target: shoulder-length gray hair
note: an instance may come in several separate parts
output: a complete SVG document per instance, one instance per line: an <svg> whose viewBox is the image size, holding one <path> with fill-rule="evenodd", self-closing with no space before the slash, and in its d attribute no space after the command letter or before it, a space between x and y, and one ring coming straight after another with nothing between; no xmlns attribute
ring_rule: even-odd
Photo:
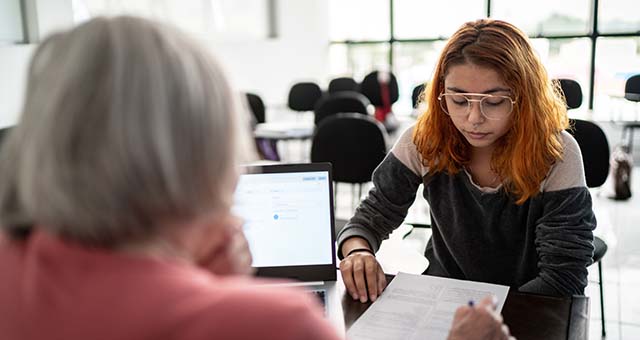
<svg viewBox="0 0 640 340"><path fill-rule="evenodd" d="M31 62L24 110L19 123L8 136L1 151L0 168L0 224L12 235L24 234L34 226L83 243L98 246L114 246L121 243L151 238L165 222L184 221L221 208L228 208L235 180L237 157L240 153L252 153L242 116L237 108L238 94L232 90L220 67L205 50L176 30L142 19L130 17L97 18L69 31L51 36L40 45Z"/></svg>

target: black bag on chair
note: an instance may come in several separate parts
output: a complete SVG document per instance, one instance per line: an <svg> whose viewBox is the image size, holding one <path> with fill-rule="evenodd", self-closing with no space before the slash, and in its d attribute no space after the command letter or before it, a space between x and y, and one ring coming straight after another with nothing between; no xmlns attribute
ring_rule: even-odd
<svg viewBox="0 0 640 340"><path fill-rule="evenodd" d="M611 168L611 174L613 182L613 190L614 188L613 196L609 197L615 200L628 200L631 196L631 174L633 161L625 146L617 146L612 153L610 162Z"/></svg>

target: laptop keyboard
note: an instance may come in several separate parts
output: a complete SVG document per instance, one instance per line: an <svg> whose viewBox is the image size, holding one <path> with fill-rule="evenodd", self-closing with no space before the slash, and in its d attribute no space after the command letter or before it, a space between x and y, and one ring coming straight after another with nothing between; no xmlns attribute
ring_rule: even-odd
<svg viewBox="0 0 640 340"><path fill-rule="evenodd" d="M310 291L313 295L317 297L322 306L324 310L325 315L327 314L326 301L326 290L322 289L313 289L315 290L310 290Z"/></svg>

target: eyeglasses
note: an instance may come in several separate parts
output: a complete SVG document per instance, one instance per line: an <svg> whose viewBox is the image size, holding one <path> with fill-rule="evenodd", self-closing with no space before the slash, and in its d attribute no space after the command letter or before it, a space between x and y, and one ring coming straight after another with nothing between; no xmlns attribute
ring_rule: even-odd
<svg viewBox="0 0 640 340"><path fill-rule="evenodd" d="M512 112L515 101L506 96L471 93L443 93L438 96L438 100L443 111L450 116L455 117L460 117L468 115L470 113L472 102L478 102L480 106L480 110L483 116L490 120L500 120L505 118ZM468 97L482 97L479 99L472 99Z"/></svg>

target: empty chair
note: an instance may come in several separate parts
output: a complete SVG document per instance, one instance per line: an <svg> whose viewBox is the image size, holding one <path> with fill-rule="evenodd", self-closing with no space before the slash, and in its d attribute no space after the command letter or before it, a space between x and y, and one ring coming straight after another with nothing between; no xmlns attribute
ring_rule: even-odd
<svg viewBox="0 0 640 340"><path fill-rule="evenodd" d="M256 148L261 159L265 160L280 161L281 158L278 152L277 144L277 140L273 139L268 139L255 137ZM264 103L258 94L246 93L246 96L249 108L254 118L255 124L266 123L266 111Z"/></svg>
<svg viewBox="0 0 640 340"><path fill-rule="evenodd" d="M598 125L592 122L578 119L571 119L571 128L567 130L573 135L580 147L585 173L586 183L589 188L594 188L602 186L606 181L609 171L609 160L610 154L608 141L604 132ZM598 264L599 284L602 336L606 336L605 321L603 283L602 265L601 261L606 252L608 247L604 241L598 237L594 237L594 249L593 261Z"/></svg>
<svg viewBox="0 0 640 340"><path fill-rule="evenodd" d="M266 112L264 103L261 98L257 95L252 93L245 93L248 101L249 107L255 119L256 123L265 123L266 119Z"/></svg>
<svg viewBox="0 0 640 340"><path fill-rule="evenodd" d="M394 74L390 72L373 71L364 78L360 85L360 90L376 108L375 114L375 118L383 123L387 131L392 132L398 127L397 121L393 118L392 109L392 105L399 99L399 93L397 80Z"/></svg>
<svg viewBox="0 0 640 340"><path fill-rule="evenodd" d="M609 159L610 155L609 144L604 131L596 124L592 122L578 119L571 119L571 128L567 130L576 139L581 151L587 187L592 188L603 186L609 174ZM606 334L604 308L603 278L601 261L608 248L605 242L598 237L594 237L594 252L593 261L598 264L601 316L601 333L604 338ZM559 84L565 98L568 109L573 109L581 106L583 98L580 85L576 81L568 79L558 79Z"/></svg>
<svg viewBox="0 0 640 340"><path fill-rule="evenodd" d="M315 116L314 122L317 126L320 121L332 115L340 113L358 113L366 115L368 114L367 108L370 104L368 99L363 95L357 92L349 91L341 91L323 96L318 102L314 110Z"/></svg>
<svg viewBox="0 0 640 340"><path fill-rule="evenodd" d="M353 78L349 77L340 77L331 80L328 86L328 93L334 93L344 91L359 91L359 85Z"/></svg>
<svg viewBox="0 0 640 340"><path fill-rule="evenodd" d="M293 85L289 91L288 100L288 107L295 111L304 112L313 110L317 102L322 97L322 91L316 83L310 82L301 82Z"/></svg>
<svg viewBox="0 0 640 340"><path fill-rule="evenodd" d="M640 102L640 73L627 79L625 86L625 99L636 103ZM628 152L631 153L633 145L633 133L635 128L640 128L640 121L633 121L635 122L626 123L623 128L622 139L623 142L627 147Z"/></svg>
<svg viewBox="0 0 640 340"><path fill-rule="evenodd" d="M362 184L370 182L373 171L384 158L387 151L386 141L387 137L383 126L372 117L356 113L341 113L324 119L317 127L312 141L311 162L331 162L333 167L333 179L337 182L349 183L358 185L358 200L362 195Z"/></svg>
<svg viewBox="0 0 640 340"><path fill-rule="evenodd" d="M557 79L564 94L568 110L569 109L575 109L581 106L583 100L583 96L582 92L581 87L577 81L570 79Z"/></svg>
<svg viewBox="0 0 640 340"><path fill-rule="evenodd" d="M424 90L425 86L425 84L420 84L416 86L415 86L412 92L412 107L415 108L416 108L420 100L420 96Z"/></svg>

